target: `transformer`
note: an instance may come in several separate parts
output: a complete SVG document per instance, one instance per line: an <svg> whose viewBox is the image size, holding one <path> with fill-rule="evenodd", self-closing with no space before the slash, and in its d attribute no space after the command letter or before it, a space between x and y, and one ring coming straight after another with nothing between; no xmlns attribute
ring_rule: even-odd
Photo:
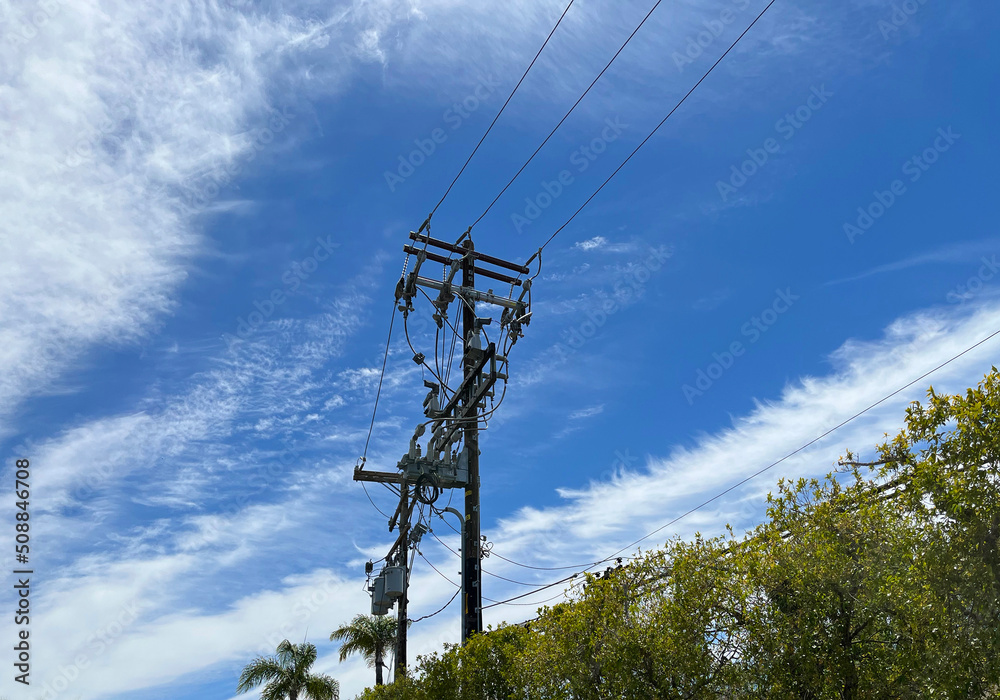
<svg viewBox="0 0 1000 700"><path fill-rule="evenodd" d="M405 581L405 569L401 566L392 566L384 568L382 575L384 578L384 594L386 598L393 599L401 597L404 593Z"/></svg>
<svg viewBox="0 0 1000 700"><path fill-rule="evenodd" d="M383 616L387 614L392 605L392 600L385 595L385 587L386 579L381 573L375 580L370 590L372 594L371 614L377 616Z"/></svg>

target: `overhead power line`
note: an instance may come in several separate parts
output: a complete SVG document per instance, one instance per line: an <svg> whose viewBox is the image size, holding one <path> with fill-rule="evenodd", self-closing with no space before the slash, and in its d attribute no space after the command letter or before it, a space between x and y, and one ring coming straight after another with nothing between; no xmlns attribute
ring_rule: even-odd
<svg viewBox="0 0 1000 700"><path fill-rule="evenodd" d="M472 223L473 227L480 222L541 150L610 67L660 4L662 0L657 1L605 66L535 150L531 155L478 218Z"/></svg>
<svg viewBox="0 0 1000 700"><path fill-rule="evenodd" d="M364 492L371 504L377 512L387 519L391 517L383 511L377 506L367 490L364 482L361 482L363 487Z"/></svg>
<svg viewBox="0 0 1000 700"><path fill-rule="evenodd" d="M436 611L430 614L420 617L416 619L410 620L411 624L425 620L435 616L448 608L458 595L462 589L457 588L446 604Z"/></svg>
<svg viewBox="0 0 1000 700"><path fill-rule="evenodd" d="M511 579L489 571L481 567L482 571L486 574L513 584L529 587L537 586L539 584L533 583L523 582ZM431 529L430 534L446 549L454 555L461 558L461 555L453 549L437 536Z"/></svg>
<svg viewBox="0 0 1000 700"><path fill-rule="evenodd" d="M507 558L494 551L490 554L516 566L528 569L544 571L572 570L578 570L591 567L604 562L595 562L588 564L583 564L554 567L542 567L523 564Z"/></svg>
<svg viewBox="0 0 1000 700"><path fill-rule="evenodd" d="M484 610L498 605L513 604L512 601L518 600L569 581L586 572L586 570L570 575L554 582L540 586L536 590L527 592L501 601L492 601L491 604L482 606Z"/></svg>
<svg viewBox="0 0 1000 700"><path fill-rule="evenodd" d="M541 248L543 249L589 204L631 159L652 137L680 107L736 46L774 4L777 0L771 0L763 10L722 55L647 136L595 191L546 241Z"/></svg>
<svg viewBox="0 0 1000 700"><path fill-rule="evenodd" d="M875 408L955 361L999 335L999 329L981 340L858 412L798 448L750 475L696 506L592 565L585 568L578 572L554 582L541 586L536 589L502 601L495 601L483 607L483 609L509 603L566 582L596 566L612 560L622 553L694 513L784 462Z"/></svg>
<svg viewBox="0 0 1000 700"><path fill-rule="evenodd" d="M394 301L386 342L382 366L369 429L362 458L362 467L366 460L368 448L373 430L375 420L382 386L384 378L391 338L394 320L396 312L396 305Z"/></svg>
<svg viewBox="0 0 1000 700"><path fill-rule="evenodd" d="M491 550L491 555L516 566L532 570L547 571L572 570L578 570L591 567L604 562L594 562L587 564L578 564L555 567L542 567L524 564L505 557L494 550ZM437 517L456 534L461 534L449 521L442 516L442 511L432 507L431 509ZM458 554L432 532L430 533L446 548L456 554Z"/></svg>
<svg viewBox="0 0 1000 700"><path fill-rule="evenodd" d="M453 581L430 562L429 559L418 550L416 551L422 559L441 577L446 581L460 590L461 586Z"/></svg>
<svg viewBox="0 0 1000 700"><path fill-rule="evenodd" d="M495 117L445 192L441 199L432 210L430 216L434 214L444 201L467 167L520 86L559 26L575 0L570 0L540 48L534 57Z"/></svg>

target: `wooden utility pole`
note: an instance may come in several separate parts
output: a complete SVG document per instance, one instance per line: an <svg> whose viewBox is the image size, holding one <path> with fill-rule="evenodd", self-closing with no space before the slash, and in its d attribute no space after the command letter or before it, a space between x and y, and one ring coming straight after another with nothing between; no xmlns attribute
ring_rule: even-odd
<svg viewBox="0 0 1000 700"><path fill-rule="evenodd" d="M462 643L482 631L481 557L482 553L480 538L481 526L478 430L478 409L473 403L475 391L469 391L462 401L464 415L472 417L466 421L464 429L464 441L468 454L468 483L465 488L465 525L462 549L463 561L462 597L463 601L462 626ZM477 348L479 333L474 303L464 303L463 308L463 362L465 382L474 388L478 372L478 362L482 353L481 347ZM462 288L475 289L475 277L474 256L466 255L462 262ZM464 243L465 250L472 254L474 249L473 240L467 239Z"/></svg>
<svg viewBox="0 0 1000 700"><path fill-rule="evenodd" d="M404 481L400 486L400 506L401 514L399 527L400 531L399 536L400 545L397 550L397 566L403 566L403 593L398 602L396 650L394 675L394 679L398 680L405 676L407 659L408 595L409 573L410 563L408 559L411 506L409 502L409 486Z"/></svg>

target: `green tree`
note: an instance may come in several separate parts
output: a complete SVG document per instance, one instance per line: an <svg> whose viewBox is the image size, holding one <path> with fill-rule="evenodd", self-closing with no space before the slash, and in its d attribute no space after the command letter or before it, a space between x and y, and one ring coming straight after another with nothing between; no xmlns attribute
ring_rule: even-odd
<svg viewBox="0 0 1000 700"><path fill-rule="evenodd" d="M996 680L1000 675L1000 578L1000 376L995 367L978 386L958 395L942 395L930 388L926 403L915 402L907 409L905 427L892 439L879 446L880 459L873 463L879 470L879 475L899 484L897 501L911 519L934 531L936 537L924 553L931 573L928 583L937 598L936 646L925 658L926 668L950 689L949 697L981 697L997 692Z"/></svg>
<svg viewBox="0 0 1000 700"><path fill-rule="evenodd" d="M309 673L310 669L317 657L317 650L315 645L307 643L292 645L287 639L278 644L275 657L258 657L245 667L241 674L237 688L237 693L244 693L264 684L260 700L339 700L339 683L330 676Z"/></svg>
<svg viewBox="0 0 1000 700"><path fill-rule="evenodd" d="M768 521L744 536L674 541L602 576L586 575L569 602L545 608L527 626L502 627L418 659L413 675L402 682L366 691L362 700L811 700L977 699L1000 698L1000 461L1000 375L995 368L978 387L953 397L930 391L927 402L910 404L902 432L878 447L878 458L861 463L850 452L841 464L848 469L819 480L782 481L769 500Z"/></svg>
<svg viewBox="0 0 1000 700"><path fill-rule="evenodd" d="M744 572L753 605L748 606L741 632L744 640L739 660L745 671L738 686L744 698L834 698L850 700L931 696L926 678L921 674L921 659L928 643L928 632L935 627L935 596L927 587L928 573L921 556L933 535L906 518L894 502L855 472L855 483L845 486L831 476L822 484L814 480L779 484L779 494L771 498L770 522L758 530L732 559Z"/></svg>
<svg viewBox="0 0 1000 700"><path fill-rule="evenodd" d="M385 665L386 652L395 644L397 632L397 621L389 616L358 615L353 618L351 622L336 629L330 636L330 641L343 641L339 657L342 663L352 654L360 653L370 667L375 668L377 686L383 685L383 669Z"/></svg>

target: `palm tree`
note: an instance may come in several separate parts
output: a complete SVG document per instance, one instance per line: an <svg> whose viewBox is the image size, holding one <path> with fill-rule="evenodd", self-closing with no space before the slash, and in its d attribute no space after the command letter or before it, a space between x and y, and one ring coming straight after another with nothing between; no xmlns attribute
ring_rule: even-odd
<svg viewBox="0 0 1000 700"><path fill-rule="evenodd" d="M383 668L385 664L386 651L395 644L397 631L397 622L389 616L359 615L348 624L342 626L329 635L331 641L344 640L339 657L341 662L345 661L351 654L360 653L366 661L369 667L374 667L376 672L376 686L383 685Z"/></svg>
<svg viewBox="0 0 1000 700"><path fill-rule="evenodd" d="M244 693L258 686L266 684L260 696L262 700L339 700L339 683L330 676L310 674L310 669L317 657L317 650L315 645L308 643L292 645L287 639L278 644L276 657L258 657L245 667L241 674L237 688L237 693Z"/></svg>

